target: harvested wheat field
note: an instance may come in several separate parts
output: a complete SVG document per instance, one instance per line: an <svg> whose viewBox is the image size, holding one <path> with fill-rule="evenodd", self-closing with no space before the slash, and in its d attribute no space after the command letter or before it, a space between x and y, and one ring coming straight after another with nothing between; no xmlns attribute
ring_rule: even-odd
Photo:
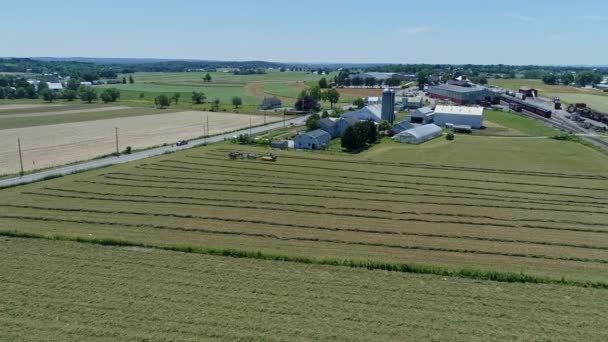
<svg viewBox="0 0 608 342"><path fill-rule="evenodd" d="M0 174L16 173L19 169L19 158L17 148L17 139L20 138L23 153L24 169L29 170L50 167L93 158L98 156L115 152L115 127L119 128L119 144L121 150L130 145L134 150L167 143L170 144L182 139L188 139L203 135L203 124L209 116L209 134L214 135L235 130L249 126L250 122L254 125L264 124L264 116L254 116L232 113L219 113L192 111L175 113L112 119L2 130L0 138ZM267 117L267 122L275 121L279 118Z"/></svg>
<svg viewBox="0 0 608 342"><path fill-rule="evenodd" d="M86 109L67 110L59 111L54 111L34 112L14 114L8 114L0 116L0 120L5 118L31 117L40 116L64 115L69 114L74 114L89 113L111 111L127 109L131 107L123 106L113 106L109 107L102 107ZM13 108L16 109L24 109L22 108ZM2 122L0 121L0 128Z"/></svg>
<svg viewBox="0 0 608 342"><path fill-rule="evenodd" d="M381 96L382 92L382 88L376 88L372 89L368 88L340 88L342 89L337 89L339 92L341 96L356 97Z"/></svg>

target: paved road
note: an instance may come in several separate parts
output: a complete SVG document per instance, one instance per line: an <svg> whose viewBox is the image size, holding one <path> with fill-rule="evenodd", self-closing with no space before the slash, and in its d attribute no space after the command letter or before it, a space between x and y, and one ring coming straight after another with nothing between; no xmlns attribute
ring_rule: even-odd
<svg viewBox="0 0 608 342"><path fill-rule="evenodd" d="M109 157L70 165L42 171L26 175L22 177L17 177L0 180L0 188L29 183L50 177L67 175L75 172L93 169L106 166L124 163L172 152L190 148L207 143L219 142L237 135L250 133L250 128L248 128L235 132L227 133L210 137L205 139L190 140L187 146L165 146L141 151L126 155L121 155L118 157ZM251 134L260 133L292 124L301 124L305 123L307 116L303 116L288 120L285 123L281 121L262 126L255 127L251 128Z"/></svg>

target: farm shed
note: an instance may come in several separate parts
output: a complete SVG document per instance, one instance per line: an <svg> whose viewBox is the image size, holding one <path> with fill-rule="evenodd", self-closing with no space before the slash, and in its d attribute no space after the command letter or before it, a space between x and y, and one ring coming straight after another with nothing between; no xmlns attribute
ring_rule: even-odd
<svg viewBox="0 0 608 342"><path fill-rule="evenodd" d="M404 131L409 129L414 128L414 125L406 120L403 121L394 125L391 130L396 134L397 134Z"/></svg>
<svg viewBox="0 0 608 342"><path fill-rule="evenodd" d="M281 108L282 106L282 102L279 98L275 97L271 97L269 98L264 98L260 107L265 110Z"/></svg>
<svg viewBox="0 0 608 342"><path fill-rule="evenodd" d="M525 95L526 97L530 97L534 98L538 96L538 90L530 87L520 87L519 89L519 93Z"/></svg>
<svg viewBox="0 0 608 342"><path fill-rule="evenodd" d="M289 144L290 143L286 140L272 140L270 146L271 144L271 148L286 149L288 148Z"/></svg>
<svg viewBox="0 0 608 342"><path fill-rule="evenodd" d="M419 96L414 96L416 97L404 97L402 100L403 108L406 109L417 109L423 107L423 98Z"/></svg>
<svg viewBox="0 0 608 342"><path fill-rule="evenodd" d="M311 131L299 133L294 139L294 148L299 149L307 149L314 150L325 149L328 145L331 139L330 134L320 129Z"/></svg>
<svg viewBox="0 0 608 342"><path fill-rule="evenodd" d="M324 118L320 120L319 121L320 129L327 132L331 135L332 138L338 136L337 127L337 122L329 118Z"/></svg>
<svg viewBox="0 0 608 342"><path fill-rule="evenodd" d="M461 125L466 125L475 128L479 128L483 127L483 115L484 107L451 106L439 105L435 107L434 118L434 124L441 126L445 126L446 124Z"/></svg>
<svg viewBox="0 0 608 342"><path fill-rule="evenodd" d="M412 113L411 118L411 122L414 123L428 124L433 122L433 117L434 113L432 109L428 107L424 107L417 109Z"/></svg>
<svg viewBox="0 0 608 342"><path fill-rule="evenodd" d="M437 137L442 135L442 128L434 124L429 124L413 128L402 132L396 135L392 139L395 141L403 143L416 144L420 144L427 141L431 140Z"/></svg>

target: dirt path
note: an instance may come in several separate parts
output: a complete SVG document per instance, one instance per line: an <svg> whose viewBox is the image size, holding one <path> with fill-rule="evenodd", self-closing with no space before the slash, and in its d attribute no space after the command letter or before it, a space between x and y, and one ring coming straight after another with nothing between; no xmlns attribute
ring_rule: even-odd
<svg viewBox="0 0 608 342"><path fill-rule="evenodd" d="M7 110L25 109L34 108L40 108L57 107L61 107L65 105L59 104L0 104L0 111Z"/></svg>
<svg viewBox="0 0 608 342"><path fill-rule="evenodd" d="M122 106L111 106L113 107L92 108L88 109L72 110L59 111L55 111L32 113L14 114L0 115L0 120L4 118L30 117L49 116L55 115L74 114L97 112L113 111L118 110L130 109L132 107Z"/></svg>
<svg viewBox="0 0 608 342"><path fill-rule="evenodd" d="M78 161L90 159L115 152L115 127L119 128L119 147L122 151L127 146L137 149L164 144L171 144L179 140L203 136L203 124L209 115L210 135L231 131L249 126L250 122L255 126L264 123L264 117L230 113L216 113L196 111L188 111L175 113L112 119L3 130L0 136L0 174L16 173L19 169L19 157L17 149L17 138L21 139L25 170L37 169L66 164ZM267 116L267 122L278 121L279 117Z"/></svg>

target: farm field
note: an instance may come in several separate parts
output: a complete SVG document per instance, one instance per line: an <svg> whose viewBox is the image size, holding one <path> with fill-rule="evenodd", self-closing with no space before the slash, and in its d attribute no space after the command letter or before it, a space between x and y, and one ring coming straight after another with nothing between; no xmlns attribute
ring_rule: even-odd
<svg viewBox="0 0 608 342"><path fill-rule="evenodd" d="M471 270L485 274L496 272L524 274L551 282L566 279L582 286L608 286L608 228L605 223L608 218L608 158L596 151L579 144L545 139L502 138L460 136L453 143L440 138L421 146L407 146L394 143L382 144L358 155L276 152L280 160L273 164L252 160L228 160L227 153L235 148L260 153L265 149L222 144L204 147L39 183L3 190L0 205L0 226L20 233L134 241L153 246L227 249L318 260L349 260L356 263L373 262L389 265L407 263L456 272Z"/></svg>
<svg viewBox="0 0 608 342"><path fill-rule="evenodd" d="M71 104L8 110L0 110L0 130L17 128L41 126L111 119L173 113L178 110L175 108L159 109L147 106L137 105L133 106L71 103ZM0 104L0 108L4 107Z"/></svg>
<svg viewBox="0 0 608 342"><path fill-rule="evenodd" d="M503 283L338 267L181 253L148 248L98 246L71 242L24 239L0 238L0 288L3 294L0 299L0 339L8 341L93 341L110 339L124 341L163 340L198 341L202 339L225 340L321 340L336 339L354 341L414 339L419 340L483 341L492 340L562 340L605 341L608 337L605 327L604 314L608 309L605 290L551 285Z"/></svg>
<svg viewBox="0 0 608 342"><path fill-rule="evenodd" d="M241 97L243 101L242 111L249 112L255 112L264 97L277 96L281 98L286 106L292 106L301 90L309 88L307 84L313 84L323 77L330 78L334 75L321 76L303 72L280 72L276 70L269 70L266 74L254 75L236 75L226 72L211 72L212 82L206 82L202 81L207 72L154 73L134 73L135 84L123 84L103 86L97 88L112 87L121 90L121 100L131 103L151 104L154 97L163 94L171 95L175 93L181 93L182 107L189 104L192 91L204 92L209 102L216 98L220 100L222 109L231 109L231 99L235 96ZM209 105L197 105L196 109L208 109ZM143 92L144 98L139 97ZM121 77L130 75L118 75Z"/></svg>
<svg viewBox="0 0 608 342"><path fill-rule="evenodd" d="M32 116L25 118L4 118L0 113L0 125L7 121L20 125L19 128L2 129L0 137L0 174L11 174L19 171L19 156L17 150L17 138L21 139L25 170L45 168L85 160L116 152L115 127L119 127L119 145L121 151L128 146L138 149L165 144L171 144L179 140L203 136L203 124L209 116L209 134L214 135L235 130L249 126L250 122L254 125L280 120L278 116L245 115L222 112L218 113L195 111L188 111L173 113L156 110L137 108L140 110L123 110L95 112L54 116ZM100 114L104 116L109 113L117 114L117 118L91 121L70 122L79 117ZM39 127L45 121L48 125ZM156 115L141 115L146 113ZM67 123L61 123L64 119Z"/></svg>

